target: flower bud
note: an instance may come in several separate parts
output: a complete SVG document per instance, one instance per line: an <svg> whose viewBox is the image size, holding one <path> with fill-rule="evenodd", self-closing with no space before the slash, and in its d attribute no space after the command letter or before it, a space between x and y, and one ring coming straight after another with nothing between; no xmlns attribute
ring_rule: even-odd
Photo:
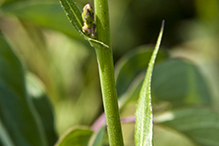
<svg viewBox="0 0 219 146"><path fill-rule="evenodd" d="M90 35L92 31L92 29L87 26L89 25L84 24L83 28L82 26L82 30L86 35L90 36Z"/></svg>
<svg viewBox="0 0 219 146"><path fill-rule="evenodd" d="M94 21L94 12L92 6L90 4L86 4L83 9L82 14L82 18L85 24L86 23L90 28L90 24L92 27L92 25Z"/></svg>

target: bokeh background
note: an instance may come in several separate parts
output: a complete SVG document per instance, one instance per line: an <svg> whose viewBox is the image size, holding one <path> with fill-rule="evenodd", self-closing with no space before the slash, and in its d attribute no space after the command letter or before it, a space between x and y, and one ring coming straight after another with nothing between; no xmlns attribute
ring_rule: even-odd
<svg viewBox="0 0 219 146"><path fill-rule="evenodd" d="M52 103L54 109L56 129L59 135L63 134L66 130L75 125L91 125L103 111L97 64L94 49L80 36L76 32L68 20L58 0L0 0L0 34L4 36L21 60L26 71L35 75L42 83ZM111 38L113 46L113 54L115 66L117 66L117 62L127 53L145 45L155 45L162 20L165 20L165 29L161 47L161 51L168 52L170 58L182 58L192 63L198 68L204 79L211 96L212 107L218 110L219 100L219 33L219 0L113 0L109 0L110 19L111 31ZM133 115L135 103L129 105L121 115ZM75 0L81 10L86 3L93 5L93 0ZM128 129L130 125L126 126L124 129Z"/></svg>

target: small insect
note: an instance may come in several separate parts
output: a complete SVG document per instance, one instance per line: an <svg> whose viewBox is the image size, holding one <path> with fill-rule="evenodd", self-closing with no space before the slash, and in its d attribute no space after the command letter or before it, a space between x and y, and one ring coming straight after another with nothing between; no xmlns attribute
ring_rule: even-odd
<svg viewBox="0 0 219 146"><path fill-rule="evenodd" d="M82 30L86 35L93 38L96 37L96 33L95 30L96 26L94 22L94 12L92 6L90 4L86 4L83 9L82 14L83 25Z"/></svg>

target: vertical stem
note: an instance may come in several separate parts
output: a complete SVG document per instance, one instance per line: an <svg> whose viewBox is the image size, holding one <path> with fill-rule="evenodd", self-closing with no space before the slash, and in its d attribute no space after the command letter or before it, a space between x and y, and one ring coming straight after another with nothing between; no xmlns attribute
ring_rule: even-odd
<svg viewBox="0 0 219 146"><path fill-rule="evenodd" d="M114 74L114 68L113 64L112 51L110 39L109 15L108 8L108 0L95 0L95 4L94 2L95 7L96 25L97 35L97 39L101 41L109 46L109 48L102 49L100 48L95 48L99 70L100 79L102 92L104 108L105 111L108 134L109 138L109 142L111 146L123 146L123 140L121 126L119 112L117 96Z"/></svg>

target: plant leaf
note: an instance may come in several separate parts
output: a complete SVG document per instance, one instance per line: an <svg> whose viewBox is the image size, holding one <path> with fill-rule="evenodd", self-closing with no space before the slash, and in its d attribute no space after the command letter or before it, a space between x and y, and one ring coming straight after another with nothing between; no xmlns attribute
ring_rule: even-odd
<svg viewBox="0 0 219 146"><path fill-rule="evenodd" d="M76 30L80 35L84 37L85 40L88 40L91 45L91 46L99 48L109 48L109 46L100 41L93 39L85 35L82 31L83 21L81 16L81 12L78 7L73 0L60 0L62 6L66 13L66 14L70 21L73 25Z"/></svg>
<svg viewBox="0 0 219 146"><path fill-rule="evenodd" d="M48 96L45 93L42 82L33 74L31 73L26 74L27 88L29 95L29 96L33 102L33 104L38 114L43 125L43 126L46 136L48 144L49 145L54 145L58 138L56 133L55 128L54 118L52 105L50 101Z"/></svg>
<svg viewBox="0 0 219 146"><path fill-rule="evenodd" d="M83 38L79 36L79 35L72 26L68 19L67 19L65 14L60 6L61 5L57 2L39 1L28 1L24 2L18 2L5 6L1 9L4 15L5 14L12 14L16 16L21 20L29 21L38 25L41 26L52 29L60 31L72 37L77 38Z"/></svg>
<svg viewBox="0 0 219 146"><path fill-rule="evenodd" d="M153 144L156 146L197 146L197 144L196 144L192 141L189 138L178 131L175 130L169 127L158 124L155 123L153 129Z"/></svg>
<svg viewBox="0 0 219 146"><path fill-rule="evenodd" d="M180 59L169 59L155 66L153 75L152 80L152 94L154 99L161 101L169 101L169 102L178 104L182 103L195 104L211 104L212 95L211 95L208 87L199 69L193 64L187 61Z"/></svg>
<svg viewBox="0 0 219 146"><path fill-rule="evenodd" d="M137 76L142 72L145 72L147 67L150 60L150 58L153 52L153 46L140 46L123 56L116 64L115 74L117 91L118 93L118 98L119 98L128 91L128 89ZM159 51L159 53L157 55L156 63L161 61L168 57L168 53L163 50L161 51Z"/></svg>
<svg viewBox="0 0 219 146"><path fill-rule="evenodd" d="M164 24L164 20L162 24L162 25L157 42L153 53L151 57L151 59L149 63L145 79L141 90L140 93L139 99L136 111L136 115L135 134L135 145L138 146L152 146L152 132L153 128L152 117L152 113L151 96L150 89L151 83L151 79L153 68L154 63L158 52L162 37L163 33Z"/></svg>
<svg viewBox="0 0 219 146"><path fill-rule="evenodd" d="M154 121L157 124L161 126L168 127L184 135L190 139L191 141L197 145L204 146L217 146L219 143L218 134L219 136L219 115L216 111L209 108L193 107L183 107L185 108L180 108L171 110L157 116L155 116ZM173 139L171 138L168 140L170 141Z"/></svg>
<svg viewBox="0 0 219 146"><path fill-rule="evenodd" d="M0 134L0 140L3 145L9 145L7 144L18 146L40 146L38 145L46 146L47 144L44 132L43 133L43 128L37 115L32 103L30 99L27 95L25 84L24 74L22 66L20 62L6 42L1 36L0 38L0 47L1 45L0 54L0 101L0 129L1 127Z"/></svg>
<svg viewBox="0 0 219 146"><path fill-rule="evenodd" d="M70 130L66 132L67 133L63 135L58 141L55 146L74 146L72 145L77 146L87 146L91 137L93 133L93 131L87 128L83 128L77 127L79 128L73 128Z"/></svg>
<svg viewBox="0 0 219 146"><path fill-rule="evenodd" d="M128 53L121 59L120 59L116 65L116 72L115 74L117 91L119 102L121 109L125 105L130 101L138 99L140 90L142 85L145 74L146 67L147 67L150 60L150 56L152 55L153 51L153 50L152 46L141 46ZM168 57L168 53L163 50L157 54L157 56L156 63L162 61L166 58Z"/></svg>
<svg viewBox="0 0 219 146"><path fill-rule="evenodd" d="M73 0L60 0L60 2L69 20L72 24L78 33L84 37L84 38L88 39L88 38L82 31L83 22L81 16L81 12L78 7Z"/></svg>
<svg viewBox="0 0 219 146"><path fill-rule="evenodd" d="M101 48L99 49L104 48L102 49L106 48L109 48L109 46L100 41L90 38L88 40L91 46L95 48Z"/></svg>
<svg viewBox="0 0 219 146"><path fill-rule="evenodd" d="M96 134L93 135L95 136L91 139L94 139L90 142L89 146L102 146L103 144L103 139L106 133L106 129L105 126L102 126Z"/></svg>

